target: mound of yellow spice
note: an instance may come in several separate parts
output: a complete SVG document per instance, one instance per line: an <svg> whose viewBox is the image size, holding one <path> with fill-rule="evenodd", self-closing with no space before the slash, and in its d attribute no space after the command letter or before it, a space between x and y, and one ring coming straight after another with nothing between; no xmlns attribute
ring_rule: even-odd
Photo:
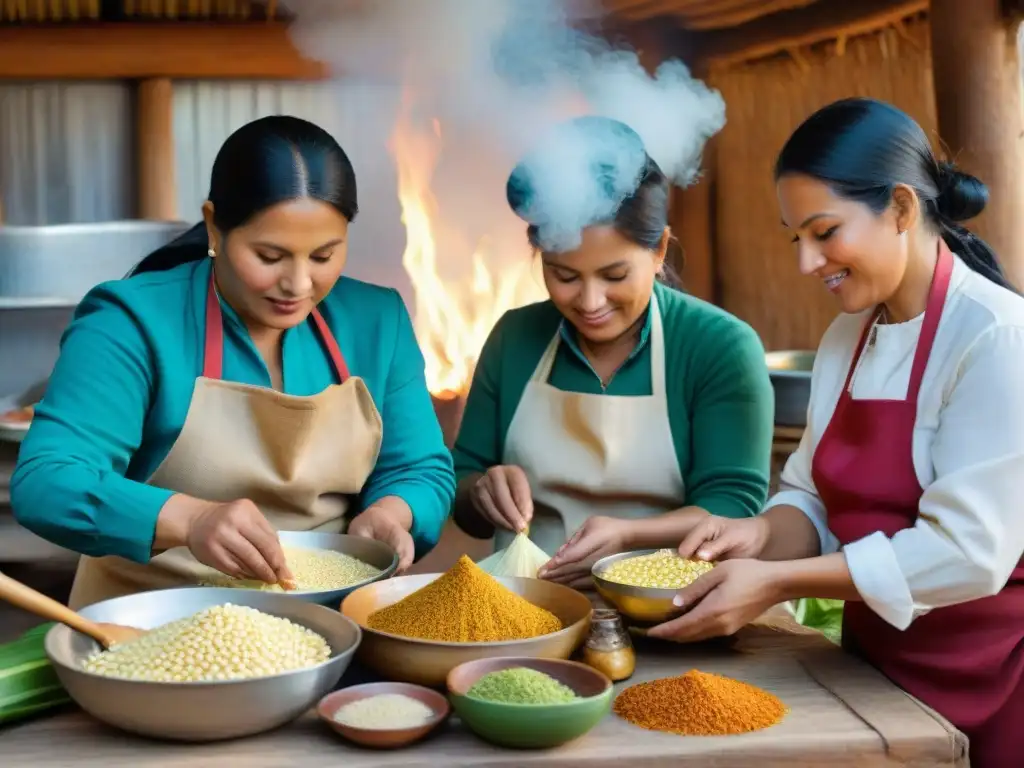
<svg viewBox="0 0 1024 768"><path fill-rule="evenodd" d="M410 638L448 642L491 642L526 639L556 632L563 628L560 620L550 612L532 604L505 587L481 569L464 554L447 573L396 603L378 610L368 616L367 625L370 629Z"/></svg>
<svg viewBox="0 0 1024 768"><path fill-rule="evenodd" d="M776 725L786 714L787 708L777 697L755 686L723 676L692 670L681 676L640 683L623 690L615 700L614 711L618 716L642 728L691 736L735 735L763 729Z"/></svg>

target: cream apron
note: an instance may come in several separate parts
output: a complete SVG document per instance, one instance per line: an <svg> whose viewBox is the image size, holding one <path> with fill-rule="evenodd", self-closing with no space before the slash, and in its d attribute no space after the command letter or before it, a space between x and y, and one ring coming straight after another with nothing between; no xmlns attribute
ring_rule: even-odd
<svg viewBox="0 0 1024 768"><path fill-rule="evenodd" d="M223 317L212 274L207 296L203 375L197 379L180 437L146 483L205 500L226 502L246 497L256 503L272 525L279 530L342 532L347 524L346 515L351 497L361 491L376 462L382 439L382 420L362 379L350 376L337 342L317 309L310 315L340 382L311 397L290 396L268 388L222 381L223 347ZM75 609L106 599L147 590L195 584L204 576L214 573L183 547L163 552L144 565L113 556L99 558L81 557L69 603Z"/></svg>
<svg viewBox="0 0 1024 768"><path fill-rule="evenodd" d="M652 394L648 396L617 396L575 393L560 390L548 383L561 339L556 331L525 389L507 433L502 463L521 466L528 478L536 507L529 537L551 556L591 515L638 519L656 516L684 505L685 489L670 428L666 390L663 323L656 297L652 292L650 337ZM513 537L509 531L496 532L495 549L507 547Z"/></svg>

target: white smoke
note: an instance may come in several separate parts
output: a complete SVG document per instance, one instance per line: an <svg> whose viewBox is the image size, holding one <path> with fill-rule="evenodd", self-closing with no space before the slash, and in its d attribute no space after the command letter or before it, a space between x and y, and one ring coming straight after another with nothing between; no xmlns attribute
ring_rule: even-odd
<svg viewBox="0 0 1024 768"><path fill-rule="evenodd" d="M705 142L725 124L725 105L720 95L693 77L681 61L666 61L651 78L641 65L636 52L611 47L604 39L579 31L577 21L600 17L600 7L590 0L293 0L288 7L297 16L291 32L296 45L307 56L326 62L337 75L396 83L414 96L417 110L443 125L446 154L461 153L470 159L476 152L499 158L497 163L461 162L457 184L468 190L494 189L504 195L504 182L515 163L536 147L539 140L572 115L591 114L622 121L640 136L648 153L674 182L684 187L695 179ZM577 134L566 151L551 150L535 154L544 164L533 173L547 207L544 231L556 251L577 244L581 227L605 217L609 196L597 186L592 170L595 160L612 161L629 187L613 205L634 188L644 160L628 147L609 147L606 135Z"/></svg>

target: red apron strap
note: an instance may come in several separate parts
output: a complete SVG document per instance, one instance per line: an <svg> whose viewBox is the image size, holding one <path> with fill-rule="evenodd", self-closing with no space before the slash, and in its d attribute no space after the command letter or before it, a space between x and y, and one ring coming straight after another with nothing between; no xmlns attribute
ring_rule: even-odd
<svg viewBox="0 0 1024 768"><path fill-rule="evenodd" d="M215 285L213 271L211 267L206 304L205 340L202 376L209 379L221 379L223 362L223 318Z"/></svg>
<svg viewBox="0 0 1024 768"><path fill-rule="evenodd" d="M312 318L335 369L340 384L346 381L350 375L348 368L335 337L318 309L314 308L311 313Z"/></svg>
<svg viewBox="0 0 1024 768"><path fill-rule="evenodd" d="M211 270L206 303L206 318L203 366L202 376L211 379L221 379L223 372L223 317L212 269ZM340 383L351 377L348 368L335 337L319 311L315 307L311 313L317 332L325 346Z"/></svg>
<svg viewBox="0 0 1024 768"><path fill-rule="evenodd" d="M930 289L928 300L914 359L908 388L907 399L912 402L917 400L923 378L943 311L954 265L953 255L944 241L940 237L938 258Z"/></svg>

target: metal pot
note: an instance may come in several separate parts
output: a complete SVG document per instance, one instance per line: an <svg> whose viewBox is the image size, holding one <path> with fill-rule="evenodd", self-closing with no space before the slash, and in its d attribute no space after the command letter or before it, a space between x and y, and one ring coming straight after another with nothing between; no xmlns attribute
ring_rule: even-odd
<svg viewBox="0 0 1024 768"><path fill-rule="evenodd" d="M0 299L8 304L21 300L33 300L27 303L73 306L97 283L121 278L145 256L186 231L191 226L183 222L130 221L122 221L44 226L0 226Z"/></svg>
<svg viewBox="0 0 1024 768"><path fill-rule="evenodd" d="M786 350L767 353L766 360L775 395L775 425L780 426L797 427L802 428L806 426L806 418L810 396L811 376L815 355L814 351L798 350Z"/></svg>

